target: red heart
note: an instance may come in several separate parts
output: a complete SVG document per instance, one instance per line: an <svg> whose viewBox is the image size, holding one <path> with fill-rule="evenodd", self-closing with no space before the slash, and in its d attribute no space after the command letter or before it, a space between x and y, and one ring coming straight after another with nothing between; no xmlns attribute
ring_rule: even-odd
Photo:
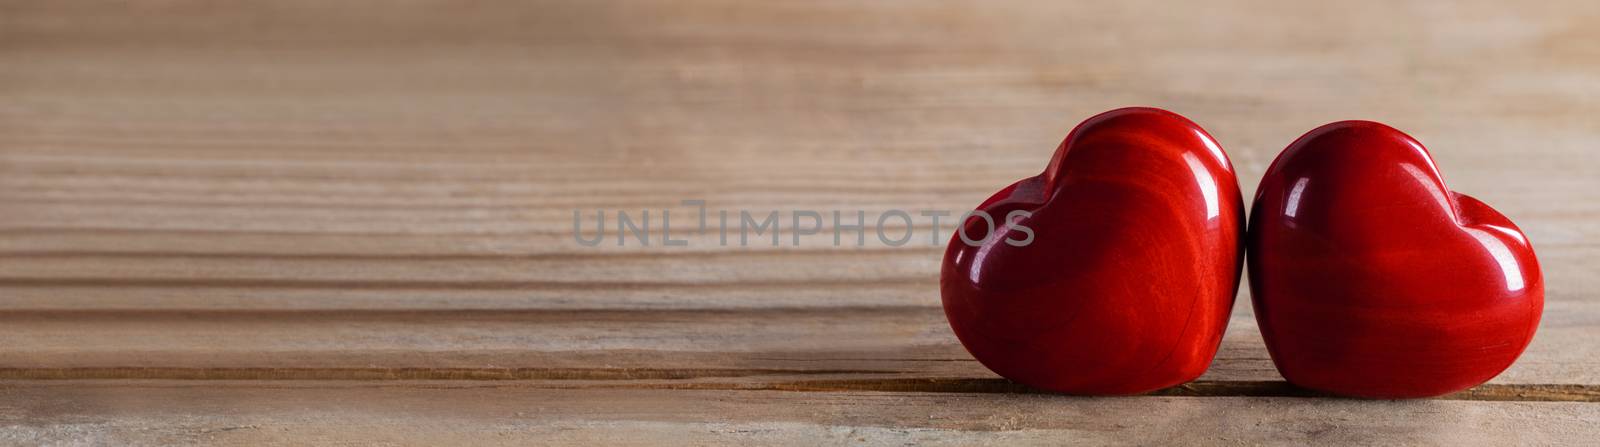
<svg viewBox="0 0 1600 447"><path fill-rule="evenodd" d="M1441 395L1483 383L1508 367L1531 341L1542 311L1543 285L1536 258L1525 236L1510 220L1478 200L1447 190L1427 150L1410 136L1380 123L1348 121L1325 125L1302 136L1278 156L1261 182L1253 205L1248 244L1251 286L1257 319L1274 363L1287 380L1302 387L1350 396L1378 398L1405 398Z"/></svg>
<svg viewBox="0 0 1600 447"><path fill-rule="evenodd" d="M942 265L941 288L945 312L955 334L975 358L999 375L1037 388L1077 394L1133 394L1186 383L1204 373L1219 345L1239 282L1243 236L1242 201L1231 164L1217 143L1198 125L1172 112L1149 108L1126 108L1103 113L1083 122L1068 135L1043 173L1004 188L978 206L999 224L990 238L973 247L958 234L952 239ZM984 239L989 223L976 216L965 221L961 229L972 239ZM1018 209L1032 214L1014 221L1005 217ZM1027 239L1031 230L1031 244L1012 245Z"/></svg>

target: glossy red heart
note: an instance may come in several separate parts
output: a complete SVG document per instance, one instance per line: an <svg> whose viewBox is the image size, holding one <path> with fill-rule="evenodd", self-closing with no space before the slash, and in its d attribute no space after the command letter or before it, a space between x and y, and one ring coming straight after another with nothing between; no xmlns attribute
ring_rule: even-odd
<svg viewBox="0 0 1600 447"><path fill-rule="evenodd" d="M1348 120L1323 126L1302 136L1279 155L1260 184L1253 204L1248 240L1251 287L1257 319L1274 363L1287 380L1302 387L1343 395L1376 398L1406 398L1442 395L1483 383L1507 368L1531 341L1542 311L1543 284L1535 255L1525 236L1511 221L1481 201L1447 190L1427 150L1409 135L1379 123Z"/></svg>
<svg viewBox="0 0 1600 447"><path fill-rule="evenodd" d="M1002 189L978 206L999 224L987 240L988 222L979 217L967 218L960 230L982 244L970 245L958 234L951 240L942 265L941 288L945 312L955 334L975 359L1002 376L1041 389L1078 394L1136 394L1185 383L1204 373L1218 348L1238 285L1242 259L1243 203L1231 164L1217 143L1201 127L1174 113L1152 108L1125 108L1104 113L1084 121L1068 135L1043 173ZM1011 220L1004 217L1019 209L1032 215ZM1019 226L1032 232L1031 244L1013 245L1029 238Z"/></svg>

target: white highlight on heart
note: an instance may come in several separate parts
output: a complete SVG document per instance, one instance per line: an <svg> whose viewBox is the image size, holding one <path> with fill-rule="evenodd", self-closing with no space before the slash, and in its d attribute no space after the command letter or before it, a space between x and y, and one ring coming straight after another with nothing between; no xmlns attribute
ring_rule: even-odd
<svg viewBox="0 0 1600 447"><path fill-rule="evenodd" d="M1501 269L1507 285L1507 290L1513 292L1523 290L1525 285L1520 265L1509 248L1503 241L1486 231L1478 228L1464 227L1463 229L1481 244L1496 261Z"/></svg>
<svg viewBox="0 0 1600 447"><path fill-rule="evenodd" d="M1220 163L1224 162L1227 158L1224 151L1220 147L1212 138L1199 129L1192 130L1203 143L1211 153L1212 157Z"/></svg>
<svg viewBox="0 0 1600 447"><path fill-rule="evenodd" d="M1295 184L1292 188L1287 199L1284 212L1286 216L1292 218L1296 217L1302 195L1309 181L1309 177L1302 177L1297 179Z"/></svg>
<svg viewBox="0 0 1600 447"><path fill-rule="evenodd" d="M1190 152L1184 152L1183 157L1196 178L1205 202L1208 219L1213 219L1220 216L1220 204L1216 179L1208 171L1200 159Z"/></svg>
<svg viewBox="0 0 1600 447"><path fill-rule="evenodd" d="M1436 175L1431 175L1423 170L1423 168L1415 164L1405 163L1400 166L1419 183L1434 186L1428 189L1429 193L1442 210L1448 211L1453 210L1450 199L1444 193L1444 186L1441 181L1436 180Z"/></svg>

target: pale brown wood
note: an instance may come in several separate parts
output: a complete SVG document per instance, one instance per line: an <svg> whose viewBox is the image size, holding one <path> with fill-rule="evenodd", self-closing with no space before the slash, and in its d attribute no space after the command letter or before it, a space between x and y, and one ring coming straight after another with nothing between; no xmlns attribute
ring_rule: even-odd
<svg viewBox="0 0 1600 447"><path fill-rule="evenodd" d="M355 442L652 442L719 443L1086 442L1549 443L1593 439L1600 375L1600 161L1600 100L1600 7L1593 3L1276 2L1047 4L1024 2L455 1L325 2L295 1L254 4L50 2L0 2L0 377L8 405L0 440L22 443ZM1244 290L1217 361L1199 384L1163 396L1091 400L1035 395L999 380L959 348L938 310L937 268L948 231L917 215L911 244L834 247L828 231L780 246L718 247L714 236L687 235L690 247L579 245L571 237L573 209L693 214L680 200L704 199L712 210L847 210L966 210L1006 183L1037 173L1069 126L1094 113L1125 105L1156 105L1187 115L1214 133L1233 159L1247 199L1276 152L1306 129L1337 119L1374 119L1405 129L1429 146L1452 188L1485 200L1516 220L1536 244L1547 282L1547 309L1537 339L1518 363L1484 387L1440 401L1372 402L1302 398L1281 385L1257 333Z"/></svg>
<svg viewBox="0 0 1600 447"><path fill-rule="evenodd" d="M25 379L84 378L415 379L448 378L586 380L685 378L736 385L769 381L933 378L961 380L989 380L998 378L966 354L947 327L938 307L814 307L678 310L505 310L24 310L0 312L0 346L0 378ZM1600 351L1589 342L1600 337L1594 325L1596 306L1552 305L1540 339L1517 364L1490 383L1501 385L1600 385ZM1202 380L1247 382L1278 380L1251 316L1234 317L1217 358Z"/></svg>
<svg viewBox="0 0 1600 447"><path fill-rule="evenodd" d="M21 414L5 417L13 426L6 439L21 443L94 441L145 444L222 444L299 443L523 445L529 440L558 444L658 445L665 442L726 445L907 444L1237 444L1552 444L1588 442L1600 431L1591 421L1600 416L1600 405L1562 402L1479 402L1446 400L1390 402L1325 399L1226 397L1079 398L1043 395L671 390L549 389L509 384L488 385L441 382L395 386L340 383L186 382L10 382L0 386L0 396Z"/></svg>

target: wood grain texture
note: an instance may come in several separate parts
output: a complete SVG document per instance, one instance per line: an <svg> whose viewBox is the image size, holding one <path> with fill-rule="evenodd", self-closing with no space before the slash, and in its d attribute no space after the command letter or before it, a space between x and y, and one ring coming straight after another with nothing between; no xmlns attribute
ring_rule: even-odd
<svg viewBox="0 0 1600 447"><path fill-rule="evenodd" d="M637 443L674 439L687 443L1043 443L1078 442L1559 443L1594 439L1600 380L1600 228L1600 79L1600 6L1592 2L1354 2L1291 4L1243 0L1195 6L1150 1L1046 4L1023 2L460 1L318 2L298 0L255 4L0 1L0 328L0 443L472 442ZM712 210L795 211L967 210L1000 186L1038 172L1069 127L1096 112L1127 105L1156 105L1188 116L1214 134L1232 157L1247 197L1278 150L1308 129L1337 119L1373 119L1404 129L1430 147L1450 187L1488 202L1522 225L1540 255L1548 290L1546 313L1536 340L1518 364L1484 387L1437 402L1371 402L1306 398L1280 386L1242 293L1218 359L1200 383L1171 395L1096 400L1027 394L981 368L957 345L938 308L936 265L949 231L914 213L911 244L836 247L828 230L795 243L719 246L714 235L688 235L689 247L580 245L572 239L573 209L693 214L680 200L704 199Z"/></svg>
<svg viewBox="0 0 1600 447"><path fill-rule="evenodd" d="M461 385L457 382L404 386L293 383L87 382L69 384L16 382L0 385L8 410L0 419L17 427L5 433L9 440L54 442L105 441L150 444L232 444L299 443L512 445L530 439L559 444L657 445L667 440L700 445L931 444L1208 444L1320 443L1341 444L1548 444L1583 440L1596 434L1600 405L1557 402L1475 402L1444 400L1388 402L1329 399L1230 397L1079 398L1047 395L665 390L567 390L504 386Z"/></svg>

